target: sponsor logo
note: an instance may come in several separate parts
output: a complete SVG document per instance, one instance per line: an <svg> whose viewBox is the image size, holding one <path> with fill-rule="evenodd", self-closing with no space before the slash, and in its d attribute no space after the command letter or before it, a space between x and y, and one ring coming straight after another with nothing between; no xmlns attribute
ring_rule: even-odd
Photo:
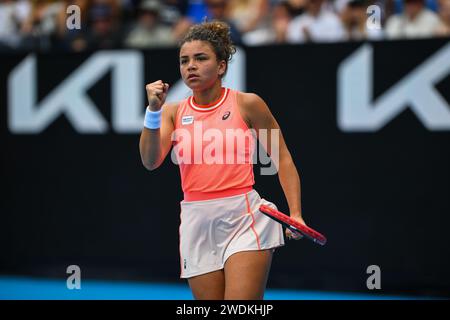
<svg viewBox="0 0 450 320"><path fill-rule="evenodd" d="M8 76L8 109L7 124L9 131L13 134L40 134L61 116L64 116L76 132L82 134L107 134L110 130L123 134L135 134L141 132L145 109L145 103L143 99L145 88L144 78L145 62L143 55L138 51L128 50L103 51L92 54L85 62L75 69L53 89L38 99L38 89L39 77L37 65L38 60L36 55L30 54L16 66ZM111 73L111 85L110 89L111 101L111 120L106 119L89 96L89 90L107 73ZM245 50L239 50L233 58L234 63L229 65L229 71L224 79L234 90L245 91ZM167 97L166 102L182 101L190 94L190 90L181 79L172 85ZM72 25L76 26L76 20Z"/></svg>
<svg viewBox="0 0 450 320"><path fill-rule="evenodd" d="M228 119L229 115L230 117L231 112L229 111L228 111L223 115L222 120L224 120Z"/></svg>
<svg viewBox="0 0 450 320"><path fill-rule="evenodd" d="M343 132L375 132L380 130L402 112L408 108L416 115L418 120L430 131L450 130L450 107L446 101L436 89L436 85L447 77L450 73L450 44L446 45L435 53L386 91L375 99L373 99L373 49L371 45L365 44L358 49L340 64L337 76L338 82L337 95L337 125Z"/></svg>
<svg viewBox="0 0 450 320"><path fill-rule="evenodd" d="M187 125L192 124L194 120L194 116L183 116L182 119L182 125Z"/></svg>

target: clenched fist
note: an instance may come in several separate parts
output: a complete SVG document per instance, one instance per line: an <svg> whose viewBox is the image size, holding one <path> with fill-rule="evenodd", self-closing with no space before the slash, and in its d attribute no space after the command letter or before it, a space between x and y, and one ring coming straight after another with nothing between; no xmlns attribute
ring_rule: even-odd
<svg viewBox="0 0 450 320"><path fill-rule="evenodd" d="M146 85L147 98L148 98L149 105L149 109L152 111L159 111L164 103L168 93L169 85L170 84L165 83L164 84L162 80L159 80L152 83Z"/></svg>

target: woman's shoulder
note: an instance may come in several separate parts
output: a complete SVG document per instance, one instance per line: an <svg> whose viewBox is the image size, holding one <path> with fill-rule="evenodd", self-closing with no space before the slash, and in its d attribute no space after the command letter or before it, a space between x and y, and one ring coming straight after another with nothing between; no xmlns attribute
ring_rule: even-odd
<svg viewBox="0 0 450 320"><path fill-rule="evenodd" d="M178 108L178 107L181 103L181 101L178 101L174 102L168 102L164 103L163 107L169 109L174 109Z"/></svg>
<svg viewBox="0 0 450 320"><path fill-rule="evenodd" d="M164 103L163 108L164 109L171 113L176 111L181 103L181 101L176 101L178 102L168 102Z"/></svg>
<svg viewBox="0 0 450 320"><path fill-rule="evenodd" d="M175 102L166 102L163 106L163 112L164 112L169 115L169 116L175 124L175 120L177 113L177 112L181 103L181 101L177 101Z"/></svg>
<svg viewBox="0 0 450 320"><path fill-rule="evenodd" d="M270 112L267 105L263 99L257 94L253 93L242 92L238 92L237 97L237 101L238 107L242 116L246 122L249 128L254 126L252 124L255 119L263 118L267 116Z"/></svg>
<svg viewBox="0 0 450 320"><path fill-rule="evenodd" d="M241 108L245 110L250 111L260 106L265 104L264 100L257 94L248 92L237 91L237 102L240 108Z"/></svg>

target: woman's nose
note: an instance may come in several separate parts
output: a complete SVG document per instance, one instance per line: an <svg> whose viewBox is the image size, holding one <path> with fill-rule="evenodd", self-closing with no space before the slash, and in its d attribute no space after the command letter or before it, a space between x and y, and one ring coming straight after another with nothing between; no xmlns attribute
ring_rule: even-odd
<svg viewBox="0 0 450 320"><path fill-rule="evenodd" d="M188 67L189 72L191 70L195 70L197 68L195 63L192 61L193 62L189 62Z"/></svg>

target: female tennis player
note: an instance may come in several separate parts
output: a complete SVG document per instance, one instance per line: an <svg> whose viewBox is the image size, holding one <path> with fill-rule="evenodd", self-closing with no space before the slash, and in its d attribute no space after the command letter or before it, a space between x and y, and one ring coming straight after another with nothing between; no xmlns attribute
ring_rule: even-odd
<svg viewBox="0 0 450 320"><path fill-rule="evenodd" d="M279 160L276 164L280 183L288 203L290 216L305 224L302 218L299 175L280 131L278 141L271 141L270 130L281 130L265 102L256 94L241 92L222 87L222 80L235 49L231 41L229 26L224 22L212 21L192 26L181 43L179 53L180 72L183 80L192 91L192 96L177 103L164 103L170 86L161 80L145 85L149 103L140 140L140 152L143 165L149 170L157 169L164 160L172 147L179 165L184 199L181 203L180 225L179 229L181 277L187 279L195 299L263 299L273 254L276 248L285 245L282 226L258 211L261 203L276 208L274 204L262 198L253 188L254 182L252 158L254 143L248 143L248 132L255 132L258 139L261 131L266 129L268 138L262 144L272 158L272 142L279 148ZM231 131L234 140L245 139L246 144L228 144ZM286 230L286 237L299 240L299 235Z"/></svg>

